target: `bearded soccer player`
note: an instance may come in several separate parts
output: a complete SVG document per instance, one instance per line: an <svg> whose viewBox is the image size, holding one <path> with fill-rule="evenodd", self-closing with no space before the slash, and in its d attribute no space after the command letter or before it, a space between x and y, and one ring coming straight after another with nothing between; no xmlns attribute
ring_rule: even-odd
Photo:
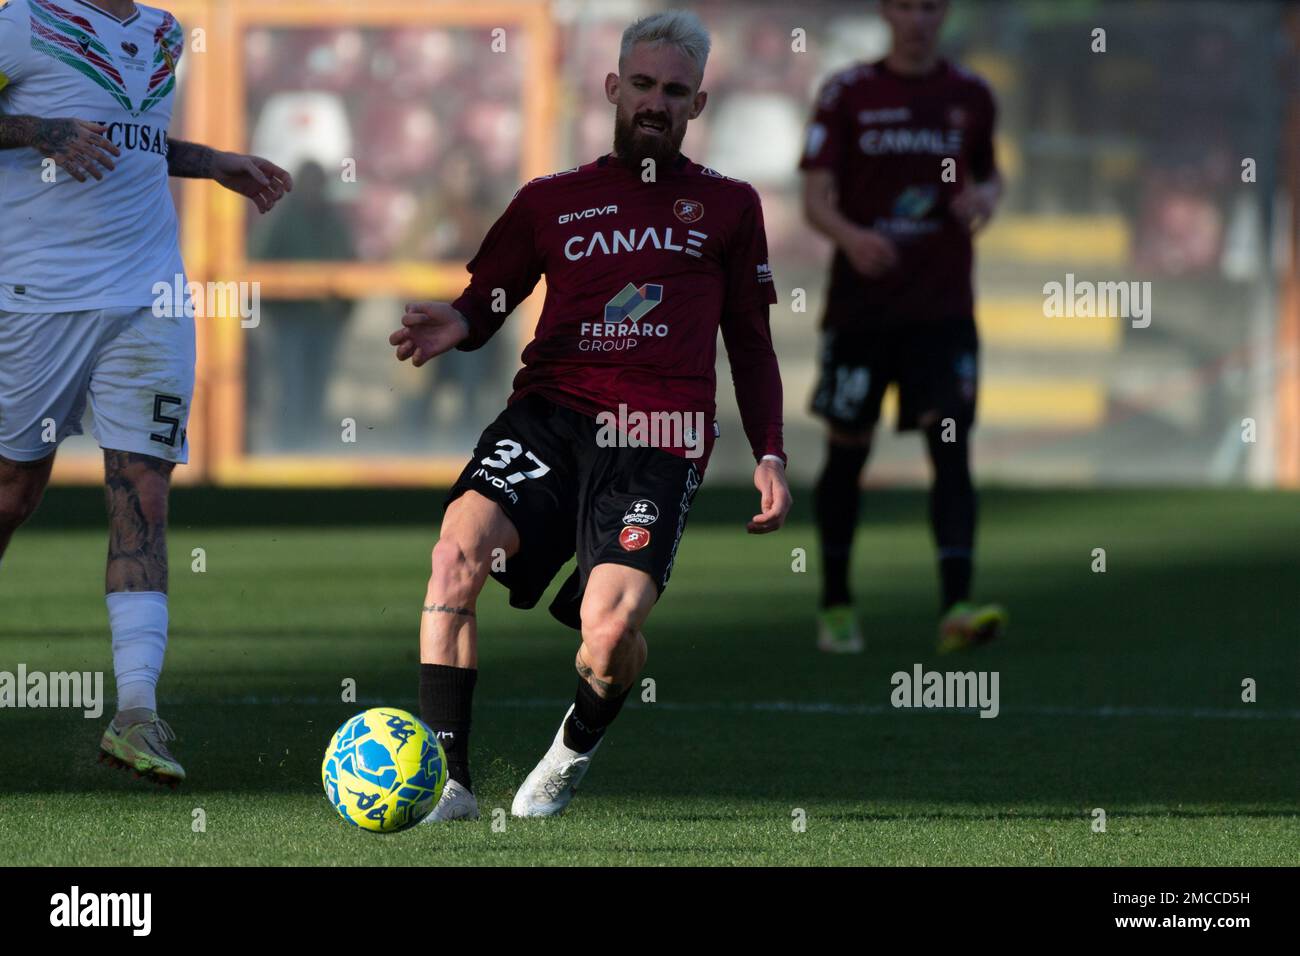
<svg viewBox="0 0 1300 956"><path fill-rule="evenodd" d="M507 408L485 431L450 495L436 546L421 621L420 715L444 743L451 778L430 820L478 817L468 763L468 738L477 663L476 599L490 574L508 588L513 607L533 608L556 573L577 552L577 566L549 607L556 618L580 632L576 696L545 755L517 790L511 810L518 817L550 816L563 812L644 665L648 649L641 629L665 587L714 438L716 338L721 328L745 431L757 463L754 479L762 504L747 530L758 535L781 527L790 505L782 446L781 382L768 327L768 308L775 300L759 197L752 187L694 163L679 152L688 121L701 115L707 97L700 89L709 37L693 14L672 11L638 20L623 35L617 73L605 77L605 96L615 107L614 151L586 165L531 181L518 192L469 265L472 281L456 302L412 305L391 339L399 358L419 365L452 348L480 348L545 273L548 290L535 336L524 352ZM599 417L612 414L629 423L657 412L698 424L668 433L668 440L634 445L631 429L617 441Z"/></svg>
<svg viewBox="0 0 1300 956"><path fill-rule="evenodd" d="M829 424L827 459L814 491L823 575L817 646L828 652L860 652L864 646L848 583L850 553L860 506L860 477L868 457L885 389L894 381L899 391L899 429L923 432L933 468L930 513L941 582L939 650L948 652L991 640L1005 627L1006 613L996 605L979 606L970 601L976 505L969 463L969 437L975 418L978 349L972 287L972 234L990 218L1002 192L992 147L996 104L983 80L937 56L938 35L949 6L945 0L881 0L881 11L893 34L890 52L879 62L858 64L833 76L821 90L802 159L805 218L836 245L824 318L820 377L813 398L813 411Z"/></svg>
<svg viewBox="0 0 1300 956"><path fill-rule="evenodd" d="M8 0L0 12L0 556L17 527L36 509L48 481L58 443L79 432L87 398L93 410L93 433L104 455L109 534L105 589L119 708L101 739L101 759L132 768L141 776L175 786L186 774L166 745L175 735L157 713L157 690L168 634L166 522L169 481L174 464L188 460L186 429L194 380L194 317L170 306L174 286L186 287L168 175L211 179L250 198L265 213L292 186L288 174L266 161L167 138L184 33L170 13L124 0Z"/></svg>

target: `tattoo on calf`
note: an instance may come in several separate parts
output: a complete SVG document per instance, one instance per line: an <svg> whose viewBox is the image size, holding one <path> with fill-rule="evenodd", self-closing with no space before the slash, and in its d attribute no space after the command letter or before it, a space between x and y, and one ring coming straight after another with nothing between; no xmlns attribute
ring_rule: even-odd
<svg viewBox="0 0 1300 956"><path fill-rule="evenodd" d="M473 609L464 607L456 607L448 605L437 604L423 606L423 611L427 613L432 612L448 613L460 616L475 617Z"/></svg>
<svg viewBox="0 0 1300 956"><path fill-rule="evenodd" d="M109 519L109 538L106 583L108 591L167 591L168 582L165 507L146 508L142 502L141 479L152 473L162 480L162 494L167 494L167 481L173 468L173 463L139 453L105 450L105 478L106 500ZM158 483L150 479L145 495L158 494Z"/></svg>
<svg viewBox="0 0 1300 956"><path fill-rule="evenodd" d="M596 677L593 669L584 663L580 649L575 659L575 667L580 677L587 682L598 695L604 698L613 698L619 696L623 691L623 685L617 682L606 682Z"/></svg>

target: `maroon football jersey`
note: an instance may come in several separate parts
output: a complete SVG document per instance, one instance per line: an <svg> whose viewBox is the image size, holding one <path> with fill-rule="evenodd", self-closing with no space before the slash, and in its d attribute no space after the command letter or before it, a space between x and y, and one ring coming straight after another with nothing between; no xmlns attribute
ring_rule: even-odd
<svg viewBox="0 0 1300 956"><path fill-rule="evenodd" d="M782 453L781 385L768 324L768 306L776 301L759 196L751 186L680 157L653 182L643 182L639 170L610 155L586 165L533 180L519 190L468 266L472 281L453 305L470 321L471 335L457 347L469 351L482 345L546 274L546 297L534 337L524 350L510 402L533 392L592 417L604 412L678 412L704 425L691 456L706 461L714 439L716 340L721 327L733 372L744 427L756 457ZM692 441L681 443L654 442L672 453L686 455Z"/></svg>
<svg viewBox="0 0 1300 956"><path fill-rule="evenodd" d="M896 268L874 280L859 274L839 248L834 255L823 328L909 321L963 319L973 316L972 245L969 230L949 211L949 203L968 183L985 181L996 173L992 139L997 109L990 91L981 79L943 60L928 74L912 77L890 71L882 61L854 66L831 77L822 88L808 133L800 169L828 169L834 174L841 213L850 220L891 237L900 255ZM944 159L954 159L955 182L943 181Z"/></svg>

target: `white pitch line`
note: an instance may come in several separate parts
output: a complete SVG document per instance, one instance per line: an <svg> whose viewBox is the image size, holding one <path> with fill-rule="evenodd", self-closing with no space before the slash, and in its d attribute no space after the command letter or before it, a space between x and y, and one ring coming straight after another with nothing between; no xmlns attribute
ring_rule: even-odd
<svg viewBox="0 0 1300 956"><path fill-rule="evenodd" d="M1090 707L1026 705L1003 705L998 713L1042 717L1290 720L1300 720L1300 709L1263 710L1244 707L1240 709L1193 707L1103 705ZM631 709L660 709L677 712L783 713L860 717L881 716L900 711L925 714L978 713L979 708L895 708L889 705L844 704L828 702L772 701L721 702L717 701L640 703L628 701ZM224 706L318 706L343 703L336 698L313 696L291 697L262 697L251 695L220 701L178 700L164 701L174 706L208 704ZM571 701L539 698L493 699L478 701L480 707L518 709L565 709ZM363 707L396 706L393 702L375 698L363 698L353 703Z"/></svg>

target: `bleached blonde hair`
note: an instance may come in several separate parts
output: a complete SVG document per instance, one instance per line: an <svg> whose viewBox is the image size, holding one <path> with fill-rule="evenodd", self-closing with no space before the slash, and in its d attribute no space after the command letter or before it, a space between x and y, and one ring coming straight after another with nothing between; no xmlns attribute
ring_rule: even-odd
<svg viewBox="0 0 1300 956"><path fill-rule="evenodd" d="M619 61L620 73L626 58L637 43L663 43L672 45L684 54L696 65L701 79L711 47L711 40L705 27L694 13L686 10L669 10L644 17L628 26L622 36Z"/></svg>

